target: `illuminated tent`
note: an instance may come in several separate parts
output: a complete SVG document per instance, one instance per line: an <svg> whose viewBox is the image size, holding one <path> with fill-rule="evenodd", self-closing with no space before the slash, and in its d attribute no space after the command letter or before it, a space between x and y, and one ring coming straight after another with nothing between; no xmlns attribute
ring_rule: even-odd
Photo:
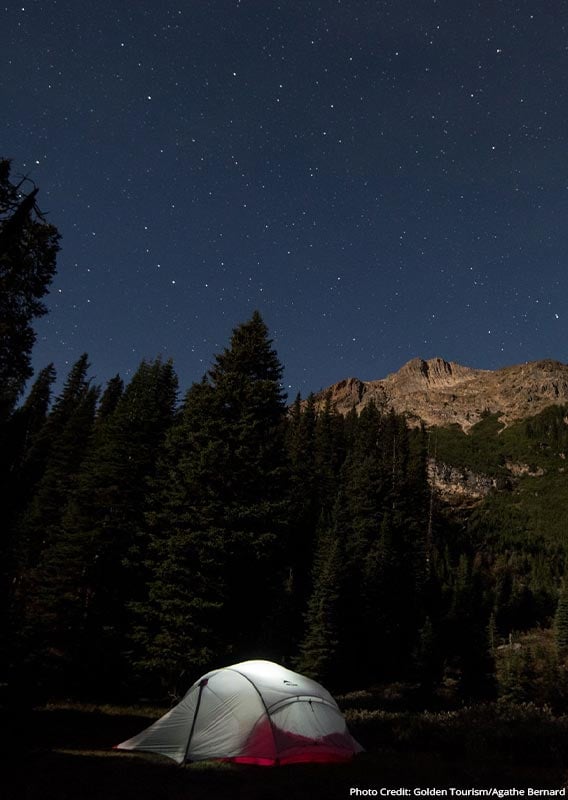
<svg viewBox="0 0 568 800"><path fill-rule="evenodd" d="M118 745L116 749L145 751L164 755L180 763L212 759L220 759L243 763L273 765L300 762L322 762L347 760L362 749L349 733L343 716L329 692L316 682L269 661L252 660L208 672L191 687L181 702L151 726L132 738Z"/></svg>

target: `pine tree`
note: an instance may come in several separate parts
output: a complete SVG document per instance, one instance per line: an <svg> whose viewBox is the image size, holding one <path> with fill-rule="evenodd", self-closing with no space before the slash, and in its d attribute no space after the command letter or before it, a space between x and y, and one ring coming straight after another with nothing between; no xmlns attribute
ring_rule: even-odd
<svg viewBox="0 0 568 800"><path fill-rule="evenodd" d="M89 441L93 424L98 390L91 387L86 375L88 368L87 356L83 355L73 367L62 392L37 436L29 455L29 460L37 470L33 494L28 504L15 524L15 534L18 538L17 563L12 610L13 630L12 667L22 681L29 677L29 670L41 675L48 683L51 679L51 669L58 660L57 636L54 632L57 626L57 607L67 602L66 594L61 592L60 560L55 557L65 505L71 496L72 489Z"/></svg>
<svg viewBox="0 0 568 800"><path fill-rule="evenodd" d="M110 379L100 399L97 410L96 421L100 423L108 418L114 411L124 392L124 383L118 374Z"/></svg>
<svg viewBox="0 0 568 800"><path fill-rule="evenodd" d="M40 372L23 405L14 412L9 420L3 427L3 434L0 444L0 487L4 522L3 529L6 533L12 529L15 514L21 509L31 489L33 468L30 473L29 456L46 421L51 395L51 388L55 378L55 369L51 364Z"/></svg>
<svg viewBox="0 0 568 800"><path fill-rule="evenodd" d="M87 376L89 366L87 354L83 354L72 368L61 393L55 402L46 420L31 443L22 467L30 493L30 499L17 524L23 570L34 566L42 549L48 545L51 531L57 527L70 492L71 484L85 454L91 431L98 390L90 386L90 380Z"/></svg>
<svg viewBox="0 0 568 800"><path fill-rule="evenodd" d="M208 375L188 391L179 420L169 434L153 487L147 519L151 534L150 577L147 602L136 604L141 667L160 673L171 686L186 668L200 669L210 665L213 657L228 659L279 652L277 617L290 557L287 538L288 515L284 429L286 411L281 384L282 369L260 315L256 312L251 319L234 330L230 347L217 357Z"/></svg>
<svg viewBox="0 0 568 800"><path fill-rule="evenodd" d="M36 436L45 423L51 398L51 391L56 375L53 363L41 370L32 386L26 399L20 407L15 410L7 424L3 427L1 445L3 472L7 477L10 473L18 472Z"/></svg>
<svg viewBox="0 0 568 800"><path fill-rule="evenodd" d="M381 428L382 420L376 405L372 402L364 408L359 417L353 438L352 446L343 465L341 476L341 484L347 501L346 518L351 530L346 537L347 558L356 567L360 567L372 544L377 539L384 507L387 488L387 478L382 456Z"/></svg>
<svg viewBox="0 0 568 800"><path fill-rule="evenodd" d="M495 663L489 636L489 622L492 610L483 587L484 576L479 561L469 559L466 553L461 553L455 575L452 608L449 615L449 627L448 636L452 653L456 659L460 675L460 692L465 699L484 697L491 698L495 690Z"/></svg>
<svg viewBox="0 0 568 800"><path fill-rule="evenodd" d="M64 513L58 535L51 549L50 560L60 585L67 594L66 606L58 608L58 625L68 633L68 643L59 647L66 652L76 678L92 689L104 687L106 681L116 690L128 671L125 642L131 622L127 610L128 604L141 596L143 576L142 564L147 555L144 519L145 501L149 481L154 474L156 459L166 433L172 423L176 398L177 380L171 362L163 363L158 359L154 362L143 362L122 394L120 379L113 379L103 396L89 446Z"/></svg>
<svg viewBox="0 0 568 800"><path fill-rule="evenodd" d="M0 425L8 418L27 381L31 376L30 355L36 336L31 326L34 319L46 314L46 308L42 301L55 274L59 237L56 228L46 222L36 206L37 187L23 196L23 181L16 185L10 180L10 160L0 160Z"/></svg>
<svg viewBox="0 0 568 800"><path fill-rule="evenodd" d="M356 656L359 681L369 681L402 675L416 645L417 630L424 620L425 551L424 544L428 521L427 511L420 498L428 498L425 467L411 451L408 431L404 420L393 414L384 415L374 403L369 403L358 417L349 421L349 447L340 475L340 486L335 512L335 525L345 544L345 584L351 588L341 601L342 612L346 619L344 647Z"/></svg>
<svg viewBox="0 0 568 800"><path fill-rule="evenodd" d="M314 557L316 530L321 511L318 495L318 476L316 468L316 414L315 399L312 393L302 407L299 394L292 407L289 417L286 434L286 439L290 476L290 577L288 584L290 611L293 618L290 623L291 646L303 628L302 617L311 587L311 573Z"/></svg>
<svg viewBox="0 0 568 800"><path fill-rule="evenodd" d="M16 530L16 520L29 498L30 486L27 471L25 467L29 453L45 422L51 394L51 386L55 377L53 366L49 365L38 376L24 404L16 410L4 427L4 436L0 450L2 460L0 482L0 492L2 511L2 533L0 539L0 653L7 654L12 643L9 639L9 630L14 627L11 617L13 609L13 595L19 575L19 565L23 562L21 542Z"/></svg>
<svg viewBox="0 0 568 800"><path fill-rule="evenodd" d="M416 628L408 609L413 599L409 585L411 581L411 572L403 550L401 533L397 528L392 515L387 512L382 517L378 535L371 545L364 561L364 568L361 586L362 626L365 648L362 658L362 673L368 681L405 677L405 666L409 661Z"/></svg>
<svg viewBox="0 0 568 800"><path fill-rule="evenodd" d="M343 638L341 601L344 594L344 569L345 559L341 540L336 532L322 527L319 532L318 545L314 562L313 590L307 607L305 635L301 644L297 665L299 671L332 687L340 686L345 677L343 666L345 651Z"/></svg>
<svg viewBox="0 0 568 800"><path fill-rule="evenodd" d="M318 411L315 436L315 461L318 483L318 503L323 515L328 518L336 498L339 481L339 475L345 456L344 418L333 409L331 403L331 397L327 395L323 408Z"/></svg>
<svg viewBox="0 0 568 800"><path fill-rule="evenodd" d="M225 484L230 478L216 469L225 444L219 440L219 428L216 422L220 409L216 407L216 397L206 377L187 392L180 415L167 435L148 498L146 520L150 536L147 562L148 582L145 598L130 605L135 621L132 638L140 673L155 691L158 687L174 693L186 670L198 672L206 670L223 651L221 624L224 597L223 530L213 525L222 515L223 503L220 496Z"/></svg>

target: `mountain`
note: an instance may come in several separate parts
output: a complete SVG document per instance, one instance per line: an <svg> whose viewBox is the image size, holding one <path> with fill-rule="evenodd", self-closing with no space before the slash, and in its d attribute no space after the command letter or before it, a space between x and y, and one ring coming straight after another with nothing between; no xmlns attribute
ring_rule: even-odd
<svg viewBox="0 0 568 800"><path fill-rule="evenodd" d="M329 394L333 408L345 415L354 407L358 412L372 400L380 407L404 414L416 425L422 420L428 426L441 426L458 425L466 432L489 414L498 414L502 423L507 426L514 422L538 414L548 406L568 404L568 365L548 359L492 370L475 369L439 358L424 360L416 357L397 371L380 380L364 381L357 378L345 379L316 394L316 404L321 407Z"/></svg>

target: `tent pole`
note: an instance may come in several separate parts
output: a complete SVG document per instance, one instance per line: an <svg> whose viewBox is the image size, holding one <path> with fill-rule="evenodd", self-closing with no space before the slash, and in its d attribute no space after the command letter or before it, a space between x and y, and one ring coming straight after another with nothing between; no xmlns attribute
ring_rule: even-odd
<svg viewBox="0 0 568 800"><path fill-rule="evenodd" d="M190 745L191 741L194 731L195 727L200 706L203 689L207 685L208 681L207 679L200 681L199 688L199 694L197 700L194 716L188 739L184 757L182 764L186 764Z"/></svg>

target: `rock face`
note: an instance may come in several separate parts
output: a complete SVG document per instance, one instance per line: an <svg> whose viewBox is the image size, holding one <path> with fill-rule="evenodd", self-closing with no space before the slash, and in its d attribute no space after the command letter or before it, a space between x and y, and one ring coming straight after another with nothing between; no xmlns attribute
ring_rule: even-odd
<svg viewBox="0 0 568 800"><path fill-rule="evenodd" d="M375 381L362 381L356 378L348 378L315 395L317 404L321 407L329 393L333 405L339 413L346 414L354 407L358 412L373 399L378 406L387 410L391 408L408 416L410 424L419 424L422 419L427 426L459 424L465 432L488 412L501 414L501 420L505 425L536 414L552 404L568 404L568 365L552 360L542 360L495 370L474 369L438 358L424 360L416 358L410 361L397 372Z"/></svg>
<svg viewBox="0 0 568 800"><path fill-rule="evenodd" d="M468 469L461 469L437 462L432 457L428 461L428 478L431 485L447 505L463 508L471 508L476 505L492 491L497 488L497 480L489 476L476 473Z"/></svg>

